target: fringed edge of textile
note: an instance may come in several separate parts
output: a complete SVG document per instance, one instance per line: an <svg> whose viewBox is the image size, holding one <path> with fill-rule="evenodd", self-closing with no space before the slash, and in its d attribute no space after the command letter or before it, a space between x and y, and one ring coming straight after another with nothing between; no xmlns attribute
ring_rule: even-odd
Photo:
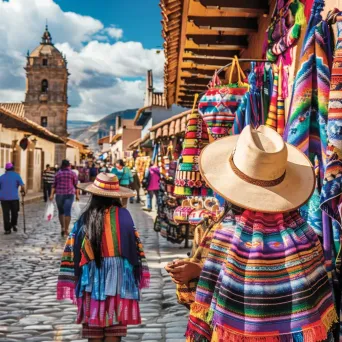
<svg viewBox="0 0 342 342"><path fill-rule="evenodd" d="M187 342L209 342L211 339L211 329L209 325L205 322L191 315L190 314L187 329L185 334Z"/></svg>
<svg viewBox="0 0 342 342"><path fill-rule="evenodd" d="M140 289L147 288L150 286L150 280L151 276L147 262L145 254L141 240L138 232L135 227L135 233L136 243L139 260L139 264L138 266L134 268L134 273L135 277L138 282L139 286Z"/></svg>
<svg viewBox="0 0 342 342"><path fill-rule="evenodd" d="M74 283L73 285L66 284L60 281L58 281L56 293L57 293L57 300L70 300L75 304L77 303L75 293Z"/></svg>
<svg viewBox="0 0 342 342"><path fill-rule="evenodd" d="M212 323L211 322L211 319L209 322L210 317L209 314L209 310L210 308L196 302L191 305L191 315L194 317L199 319L208 324Z"/></svg>
<svg viewBox="0 0 342 342"><path fill-rule="evenodd" d="M264 337L260 335L262 333L253 335L251 332L248 336L246 332L238 331L216 324L214 328L211 342L227 342L225 341L233 342L286 342L312 342L323 341L327 339L328 332L331 328L333 324L338 322L338 318L334 307L332 306L326 310L326 311L318 322L312 324L308 327L301 330L303 331L288 334L276 335L273 333L264 333Z"/></svg>

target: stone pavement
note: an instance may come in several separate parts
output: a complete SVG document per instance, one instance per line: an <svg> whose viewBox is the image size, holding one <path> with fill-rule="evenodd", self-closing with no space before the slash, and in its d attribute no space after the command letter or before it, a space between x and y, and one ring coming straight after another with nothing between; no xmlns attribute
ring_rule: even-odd
<svg viewBox="0 0 342 342"><path fill-rule="evenodd" d="M60 258L65 240L60 237L59 226L55 217L52 223L46 223L43 219L44 203L32 203L25 206L27 233L26 237L22 230L22 214L19 219L19 232L11 235L3 235L2 219L0 223L0 341L12 342L23 341L31 342L48 341L72 341L76 342L85 341L80 336L80 326L75 324L76 307L69 301L57 301L55 291ZM139 326L129 327L128 335L123 341L128 342L140 341L149 342L185 342L184 334L187 321L187 309L176 303L175 287L163 268L166 262L178 257L185 257L187 250L177 245L173 245L165 240L153 231L153 213L142 212L140 205L134 204L129 207L142 239L152 275L150 288L143 290L141 306L141 311L143 323ZM88 197L82 196L82 204L86 203Z"/></svg>

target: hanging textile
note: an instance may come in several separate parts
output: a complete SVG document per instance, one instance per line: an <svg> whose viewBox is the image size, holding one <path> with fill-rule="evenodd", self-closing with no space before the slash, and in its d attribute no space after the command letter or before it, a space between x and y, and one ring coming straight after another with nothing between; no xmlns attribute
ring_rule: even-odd
<svg viewBox="0 0 342 342"><path fill-rule="evenodd" d="M259 126L262 120L261 110L262 106L261 99L261 94L260 89L257 84L257 79L256 66L255 62L251 62L251 71L248 76L249 87L249 91L245 94L241 100L240 104L236 111L233 125L231 133L234 135L236 134L240 134L244 127L248 125L251 125L256 128Z"/></svg>
<svg viewBox="0 0 342 342"><path fill-rule="evenodd" d="M281 60L278 66L273 64L273 71L274 77L273 84L273 88L269 110L268 116L266 122L266 126L272 128L276 131L281 135L283 135L285 124L285 106L284 102L283 89L282 85L283 85L282 79L283 73L283 66Z"/></svg>
<svg viewBox="0 0 342 342"><path fill-rule="evenodd" d="M262 87L261 93L262 97L262 120L261 125L265 125L269 111L271 96L272 98L273 80L273 75L272 64L270 63L265 63L264 65L264 69Z"/></svg>
<svg viewBox="0 0 342 342"><path fill-rule="evenodd" d="M327 163L323 183L321 198L321 208L333 219L337 221L341 226L342 184L342 113L342 29L342 16L337 16L337 25L338 37L332 67L332 73L330 87L330 93L328 114L327 129L328 134Z"/></svg>
<svg viewBox="0 0 342 342"><path fill-rule="evenodd" d="M326 21L320 21L315 27L308 27L310 33L306 35L306 39L303 44L303 49L300 62L300 66L295 81L288 121L284 138L287 142L297 147L310 158L311 162L317 169L317 188L308 205L312 212L316 212L319 208L320 194L326 162L327 134L327 121L329 93L330 70L332 54L330 40L330 30ZM315 229L316 233L322 236L322 226L315 217L308 216L308 222ZM320 14L316 11L322 6L314 6L312 14L316 19ZM316 20L310 18L310 23L315 23ZM308 214L308 209L304 214Z"/></svg>
<svg viewBox="0 0 342 342"><path fill-rule="evenodd" d="M288 61L287 65L291 64L291 47L296 43L300 36L301 28L305 23L304 6L302 2L298 0L290 0L286 1L282 0L277 0L275 11L272 17L272 21L267 30L267 49L266 56L269 61L275 62L280 55L287 55L285 57Z"/></svg>

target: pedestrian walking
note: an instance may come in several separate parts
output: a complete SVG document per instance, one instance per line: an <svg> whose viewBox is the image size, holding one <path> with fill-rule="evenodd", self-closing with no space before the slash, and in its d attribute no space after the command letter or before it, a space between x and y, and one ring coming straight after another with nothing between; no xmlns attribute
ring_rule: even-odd
<svg viewBox="0 0 342 342"><path fill-rule="evenodd" d="M20 175L14 171L14 165L11 163L7 163L5 166L5 173L0 178L0 198L3 215L4 227L5 234L11 234L11 230L17 233L18 214L20 208L18 190L20 186L21 195L25 197L25 188L24 184Z"/></svg>
<svg viewBox="0 0 342 342"><path fill-rule="evenodd" d="M100 166L99 173L104 173L102 172L109 173L110 171L105 164L106 163L101 163Z"/></svg>
<svg viewBox="0 0 342 342"><path fill-rule="evenodd" d="M119 181L120 186L124 187L129 188L130 186L133 182L133 178L131 170L127 167L126 167L124 162L122 159L118 159L116 163L114 168L112 169L111 173L116 175ZM126 208L127 206L127 198L123 198L122 201L123 207Z"/></svg>
<svg viewBox="0 0 342 342"><path fill-rule="evenodd" d="M58 210L59 215L59 219L61 227L61 236L68 235L69 233L69 227L71 219L71 208L76 196L76 200L79 201L79 192L77 188L78 180L76 174L71 170L70 166L70 162L67 160L63 160L61 166L60 171L56 174L50 197L51 202L56 194L56 202Z"/></svg>
<svg viewBox="0 0 342 342"><path fill-rule="evenodd" d="M151 211L152 209L152 204L153 198L155 195L156 201L156 209L158 209L158 195L160 187L160 171L158 166L151 164L150 168L146 171L145 177L143 182L144 182L145 189L147 190L147 206L142 210L147 211Z"/></svg>
<svg viewBox="0 0 342 342"><path fill-rule="evenodd" d="M89 170L90 181L93 182L95 181L93 180L95 180L98 173L98 170L95 164L96 163L93 163Z"/></svg>
<svg viewBox="0 0 342 342"><path fill-rule="evenodd" d="M44 202L47 202L51 194L52 184L53 186L55 175L55 171L51 168L49 164L48 165L47 163L46 168L43 172L43 186Z"/></svg>
<svg viewBox="0 0 342 342"><path fill-rule="evenodd" d="M57 300L71 299L78 306L77 324L82 324L82 338L86 338L90 341L104 341L119 342L127 333L127 325L137 325L141 323L141 319L139 307L140 289L149 287L150 275L142 244L129 211L121 206L120 198L128 198L134 195L132 190L119 186L118 176L100 172L94 183L78 185L81 189L91 194L91 198L87 207L75 225L67 240L61 262L60 272L57 285Z"/></svg>
<svg viewBox="0 0 342 342"><path fill-rule="evenodd" d="M131 185L131 189L137 193L136 198L136 203L140 203L140 188L141 186L138 174L135 168L132 168L131 172L132 172L133 181ZM130 199L130 203L132 203L134 202L134 198L132 196Z"/></svg>

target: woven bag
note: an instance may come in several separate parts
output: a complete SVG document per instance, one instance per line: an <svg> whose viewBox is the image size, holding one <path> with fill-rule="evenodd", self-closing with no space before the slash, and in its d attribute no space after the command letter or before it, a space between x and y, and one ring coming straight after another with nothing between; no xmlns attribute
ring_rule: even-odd
<svg viewBox="0 0 342 342"><path fill-rule="evenodd" d="M243 82L246 77L241 68L237 57L235 56L231 67L229 81L228 85L221 86L221 82L218 77L217 73L215 73L209 88L199 101L198 108L199 113L201 114L208 128L208 133L212 140L213 140L230 135L235 117L235 113L244 95L248 90L248 84ZM233 83L232 79L234 70L237 70L238 78L238 83Z"/></svg>

